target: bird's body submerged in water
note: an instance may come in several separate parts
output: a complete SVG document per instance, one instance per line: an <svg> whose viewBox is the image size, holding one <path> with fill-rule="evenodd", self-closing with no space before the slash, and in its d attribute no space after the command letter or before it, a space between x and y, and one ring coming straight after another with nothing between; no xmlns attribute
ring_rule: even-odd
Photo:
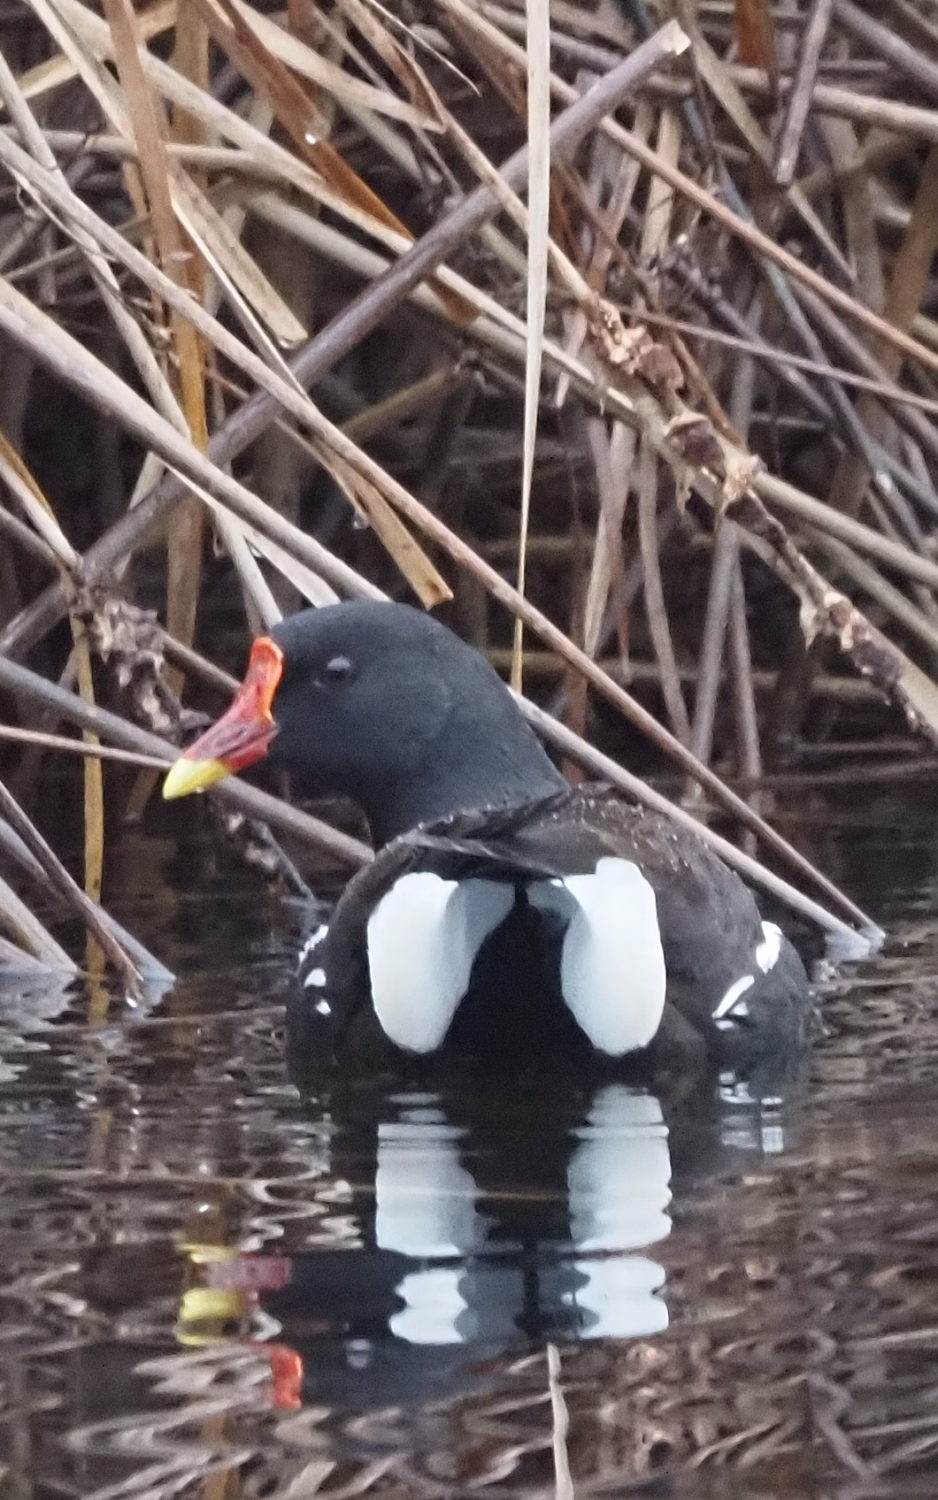
<svg viewBox="0 0 938 1500"><path fill-rule="evenodd" d="M468 1052L515 1066L537 1055L617 1063L677 1054L731 1061L737 1056L801 1046L809 1010L808 982L799 957L778 928L762 921L751 892L702 840L666 818L625 803L602 788L571 788L555 769L512 697L485 659L434 619L404 605L357 601L301 612L255 643L246 679L228 713L179 760L167 780L167 795L183 795L269 754L309 794L344 793L362 806L379 849L375 860L350 882L328 923L312 932L301 953L301 974L311 1046L343 1065L374 1069L398 1058Z"/></svg>

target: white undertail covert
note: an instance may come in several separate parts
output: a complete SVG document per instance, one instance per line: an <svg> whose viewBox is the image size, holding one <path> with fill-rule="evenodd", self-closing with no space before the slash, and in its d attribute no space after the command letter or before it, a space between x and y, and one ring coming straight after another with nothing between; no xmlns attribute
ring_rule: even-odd
<svg viewBox="0 0 938 1500"><path fill-rule="evenodd" d="M654 891L634 862L609 856L600 860L592 873L530 883L527 894L533 908L560 919L564 925L559 978L564 1001L592 1045L609 1056L622 1056L648 1045L656 1033L663 1013L666 979ZM511 911L515 898L514 885L477 879L448 880L429 872L413 872L400 878L377 905L367 924L367 951L374 1009L383 1031L394 1044L412 1052L428 1053L440 1046L469 987L473 963L486 939Z"/></svg>

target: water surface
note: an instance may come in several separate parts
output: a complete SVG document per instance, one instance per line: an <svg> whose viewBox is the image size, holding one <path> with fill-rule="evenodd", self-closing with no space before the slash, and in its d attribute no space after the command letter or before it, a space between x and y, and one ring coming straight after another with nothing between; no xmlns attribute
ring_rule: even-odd
<svg viewBox="0 0 938 1500"><path fill-rule="evenodd" d="M803 1080L746 1084L726 1077L676 1100L615 1086L561 1096L519 1088L300 1099L283 1072L282 1000L292 972L297 913L242 888L221 890L166 858L159 897L151 868L130 858L122 914L183 976L159 1004L88 1020L98 997L44 987L0 986L0 1492L29 1500L277 1497L550 1497L569 1471L576 1496L639 1494L721 1500L824 1500L938 1493L938 956L935 945L938 851L932 787L850 806L803 804L795 835L892 933L885 952L832 984L823 1005L826 1029Z"/></svg>

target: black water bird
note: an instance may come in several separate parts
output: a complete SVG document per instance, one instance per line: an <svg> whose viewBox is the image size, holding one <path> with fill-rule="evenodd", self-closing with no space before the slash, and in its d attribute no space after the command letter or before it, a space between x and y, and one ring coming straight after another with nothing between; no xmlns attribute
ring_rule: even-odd
<svg viewBox="0 0 938 1500"><path fill-rule="evenodd" d="M371 1069L403 1057L465 1052L518 1066L536 1055L617 1063L674 1055L732 1063L739 1056L800 1047L810 1012L808 980L797 952L776 925L763 921L749 888L701 839L669 819L628 803L601 786L571 787L554 767L511 694L483 657L435 619L403 604L359 600L300 612L254 643L246 677L227 713L186 751L167 776L164 796L183 796L267 756L306 794L346 794L364 809L378 850L375 860L350 881L331 918L308 936L299 962L312 1047L346 1065Z"/></svg>

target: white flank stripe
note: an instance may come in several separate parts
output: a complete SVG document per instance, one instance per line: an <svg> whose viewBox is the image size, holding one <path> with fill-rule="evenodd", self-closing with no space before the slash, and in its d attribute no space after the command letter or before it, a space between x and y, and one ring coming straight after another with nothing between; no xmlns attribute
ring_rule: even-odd
<svg viewBox="0 0 938 1500"><path fill-rule="evenodd" d="M444 879L430 872L414 872L401 877L377 905L367 924L367 950L373 1003L381 1028L394 1044L410 1052L428 1053L440 1046L469 984L473 962L483 942L507 915L514 902L514 887L475 879L460 882Z"/></svg>
<svg viewBox="0 0 938 1500"><path fill-rule="evenodd" d="M311 954L318 945L325 937L328 931L327 924L321 924L317 930L308 937L299 954L299 962L302 964Z"/></svg>
<svg viewBox="0 0 938 1500"><path fill-rule="evenodd" d="M725 1017L737 1007L741 996L747 992L755 982L754 975L744 975L731 985L715 1009L713 1015L714 1020L718 1021ZM748 1014L744 1006L740 1012Z"/></svg>
<svg viewBox="0 0 938 1500"><path fill-rule="evenodd" d="M755 956L757 964L763 973L768 973L777 961L780 955L783 934L776 924L762 921L763 941L757 946Z"/></svg>
<svg viewBox="0 0 938 1500"><path fill-rule="evenodd" d="M320 988L324 987L327 981L326 971L320 967L315 967L308 975L304 981L304 987L313 987Z"/></svg>
<svg viewBox="0 0 938 1500"><path fill-rule="evenodd" d="M570 911L561 957L561 987L565 1002L593 1046L610 1056L621 1056L649 1045L658 1029L664 1007L666 976L653 889L634 863L613 856L600 859L592 875L577 875L528 888L532 903L541 909Z"/></svg>

